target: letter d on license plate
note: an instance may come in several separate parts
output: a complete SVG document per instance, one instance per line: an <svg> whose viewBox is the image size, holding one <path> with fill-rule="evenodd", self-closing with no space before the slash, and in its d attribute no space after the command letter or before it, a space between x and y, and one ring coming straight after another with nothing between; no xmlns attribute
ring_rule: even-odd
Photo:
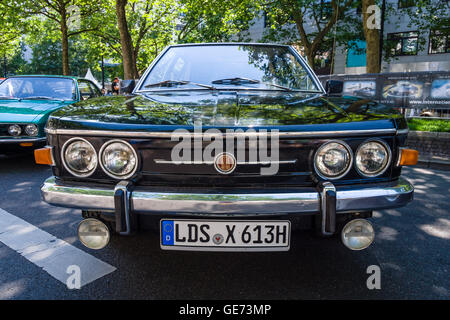
<svg viewBox="0 0 450 320"><path fill-rule="evenodd" d="M162 249L167 250L219 251L288 251L290 246L290 221L266 220L268 221L254 220L186 220L182 219L178 220L167 220L163 219L160 223L161 236L160 241Z"/></svg>

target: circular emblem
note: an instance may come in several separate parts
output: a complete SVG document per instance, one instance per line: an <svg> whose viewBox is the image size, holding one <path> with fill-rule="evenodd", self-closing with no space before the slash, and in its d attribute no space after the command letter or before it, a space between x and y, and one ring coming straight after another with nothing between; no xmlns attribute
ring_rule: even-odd
<svg viewBox="0 0 450 320"><path fill-rule="evenodd" d="M216 234L213 236L213 240L214 244L218 245L222 243L224 241L224 237L220 234Z"/></svg>
<svg viewBox="0 0 450 320"><path fill-rule="evenodd" d="M221 153L216 156L214 162L215 169L220 173L225 174L229 174L235 170L236 166L236 161L235 156L227 152L223 153Z"/></svg>
<svg viewBox="0 0 450 320"><path fill-rule="evenodd" d="M164 231L167 232L172 232L172 226L170 224L166 224L164 227Z"/></svg>

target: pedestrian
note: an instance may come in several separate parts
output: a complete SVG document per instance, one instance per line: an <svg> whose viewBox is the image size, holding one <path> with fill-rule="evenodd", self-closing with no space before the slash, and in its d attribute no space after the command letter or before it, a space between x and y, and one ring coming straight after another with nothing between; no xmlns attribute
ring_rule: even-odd
<svg viewBox="0 0 450 320"><path fill-rule="evenodd" d="M115 77L112 83L112 94L114 95L118 95L119 93L120 86L120 82L118 77Z"/></svg>

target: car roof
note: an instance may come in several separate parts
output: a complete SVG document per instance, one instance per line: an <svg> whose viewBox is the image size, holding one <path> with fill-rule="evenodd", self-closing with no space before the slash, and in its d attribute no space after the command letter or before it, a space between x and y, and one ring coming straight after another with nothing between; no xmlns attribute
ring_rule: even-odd
<svg viewBox="0 0 450 320"><path fill-rule="evenodd" d="M248 42L250 43L242 42L209 42L207 43L189 43L175 44L168 46L171 47L175 47L196 46L218 46L225 45L223 46L232 45L240 45L259 46L264 46L285 47L290 47L290 45L281 44L273 43L254 43Z"/></svg>
<svg viewBox="0 0 450 320"><path fill-rule="evenodd" d="M55 78L63 78L77 80L81 79L85 80L85 78L74 76L56 75L48 75L36 74L34 75L16 75L8 77L9 78L26 77L38 77Z"/></svg>

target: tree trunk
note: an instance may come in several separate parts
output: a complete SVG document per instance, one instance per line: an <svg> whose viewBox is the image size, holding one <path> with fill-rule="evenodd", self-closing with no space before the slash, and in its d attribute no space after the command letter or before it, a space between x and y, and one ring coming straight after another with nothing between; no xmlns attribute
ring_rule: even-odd
<svg viewBox="0 0 450 320"><path fill-rule="evenodd" d="M68 37L67 16L66 9L65 7L61 7L60 13L61 17L60 24L61 35L62 51L62 69L63 75L70 75L69 60L69 54L68 49L69 51Z"/></svg>
<svg viewBox="0 0 450 320"><path fill-rule="evenodd" d="M363 24L364 33L366 41L366 73L380 73L380 63L379 59L380 49L379 31L373 25L375 21L374 16L375 12L368 13L367 11L369 6L375 5L375 0L362 0Z"/></svg>
<svg viewBox="0 0 450 320"><path fill-rule="evenodd" d="M137 68L137 57L139 49L140 48L135 48L135 50L133 52L133 67L134 79L138 79L139 77L139 72Z"/></svg>
<svg viewBox="0 0 450 320"><path fill-rule="evenodd" d="M127 24L125 7L127 3L127 0L116 0L116 13L118 26L119 30L122 54L124 73L124 79L135 79L135 69L133 55L133 46L131 36L129 32Z"/></svg>
<svg viewBox="0 0 450 320"><path fill-rule="evenodd" d="M310 67L314 70L314 53L310 49L305 47L304 50L305 48L305 55L307 59L307 61Z"/></svg>

